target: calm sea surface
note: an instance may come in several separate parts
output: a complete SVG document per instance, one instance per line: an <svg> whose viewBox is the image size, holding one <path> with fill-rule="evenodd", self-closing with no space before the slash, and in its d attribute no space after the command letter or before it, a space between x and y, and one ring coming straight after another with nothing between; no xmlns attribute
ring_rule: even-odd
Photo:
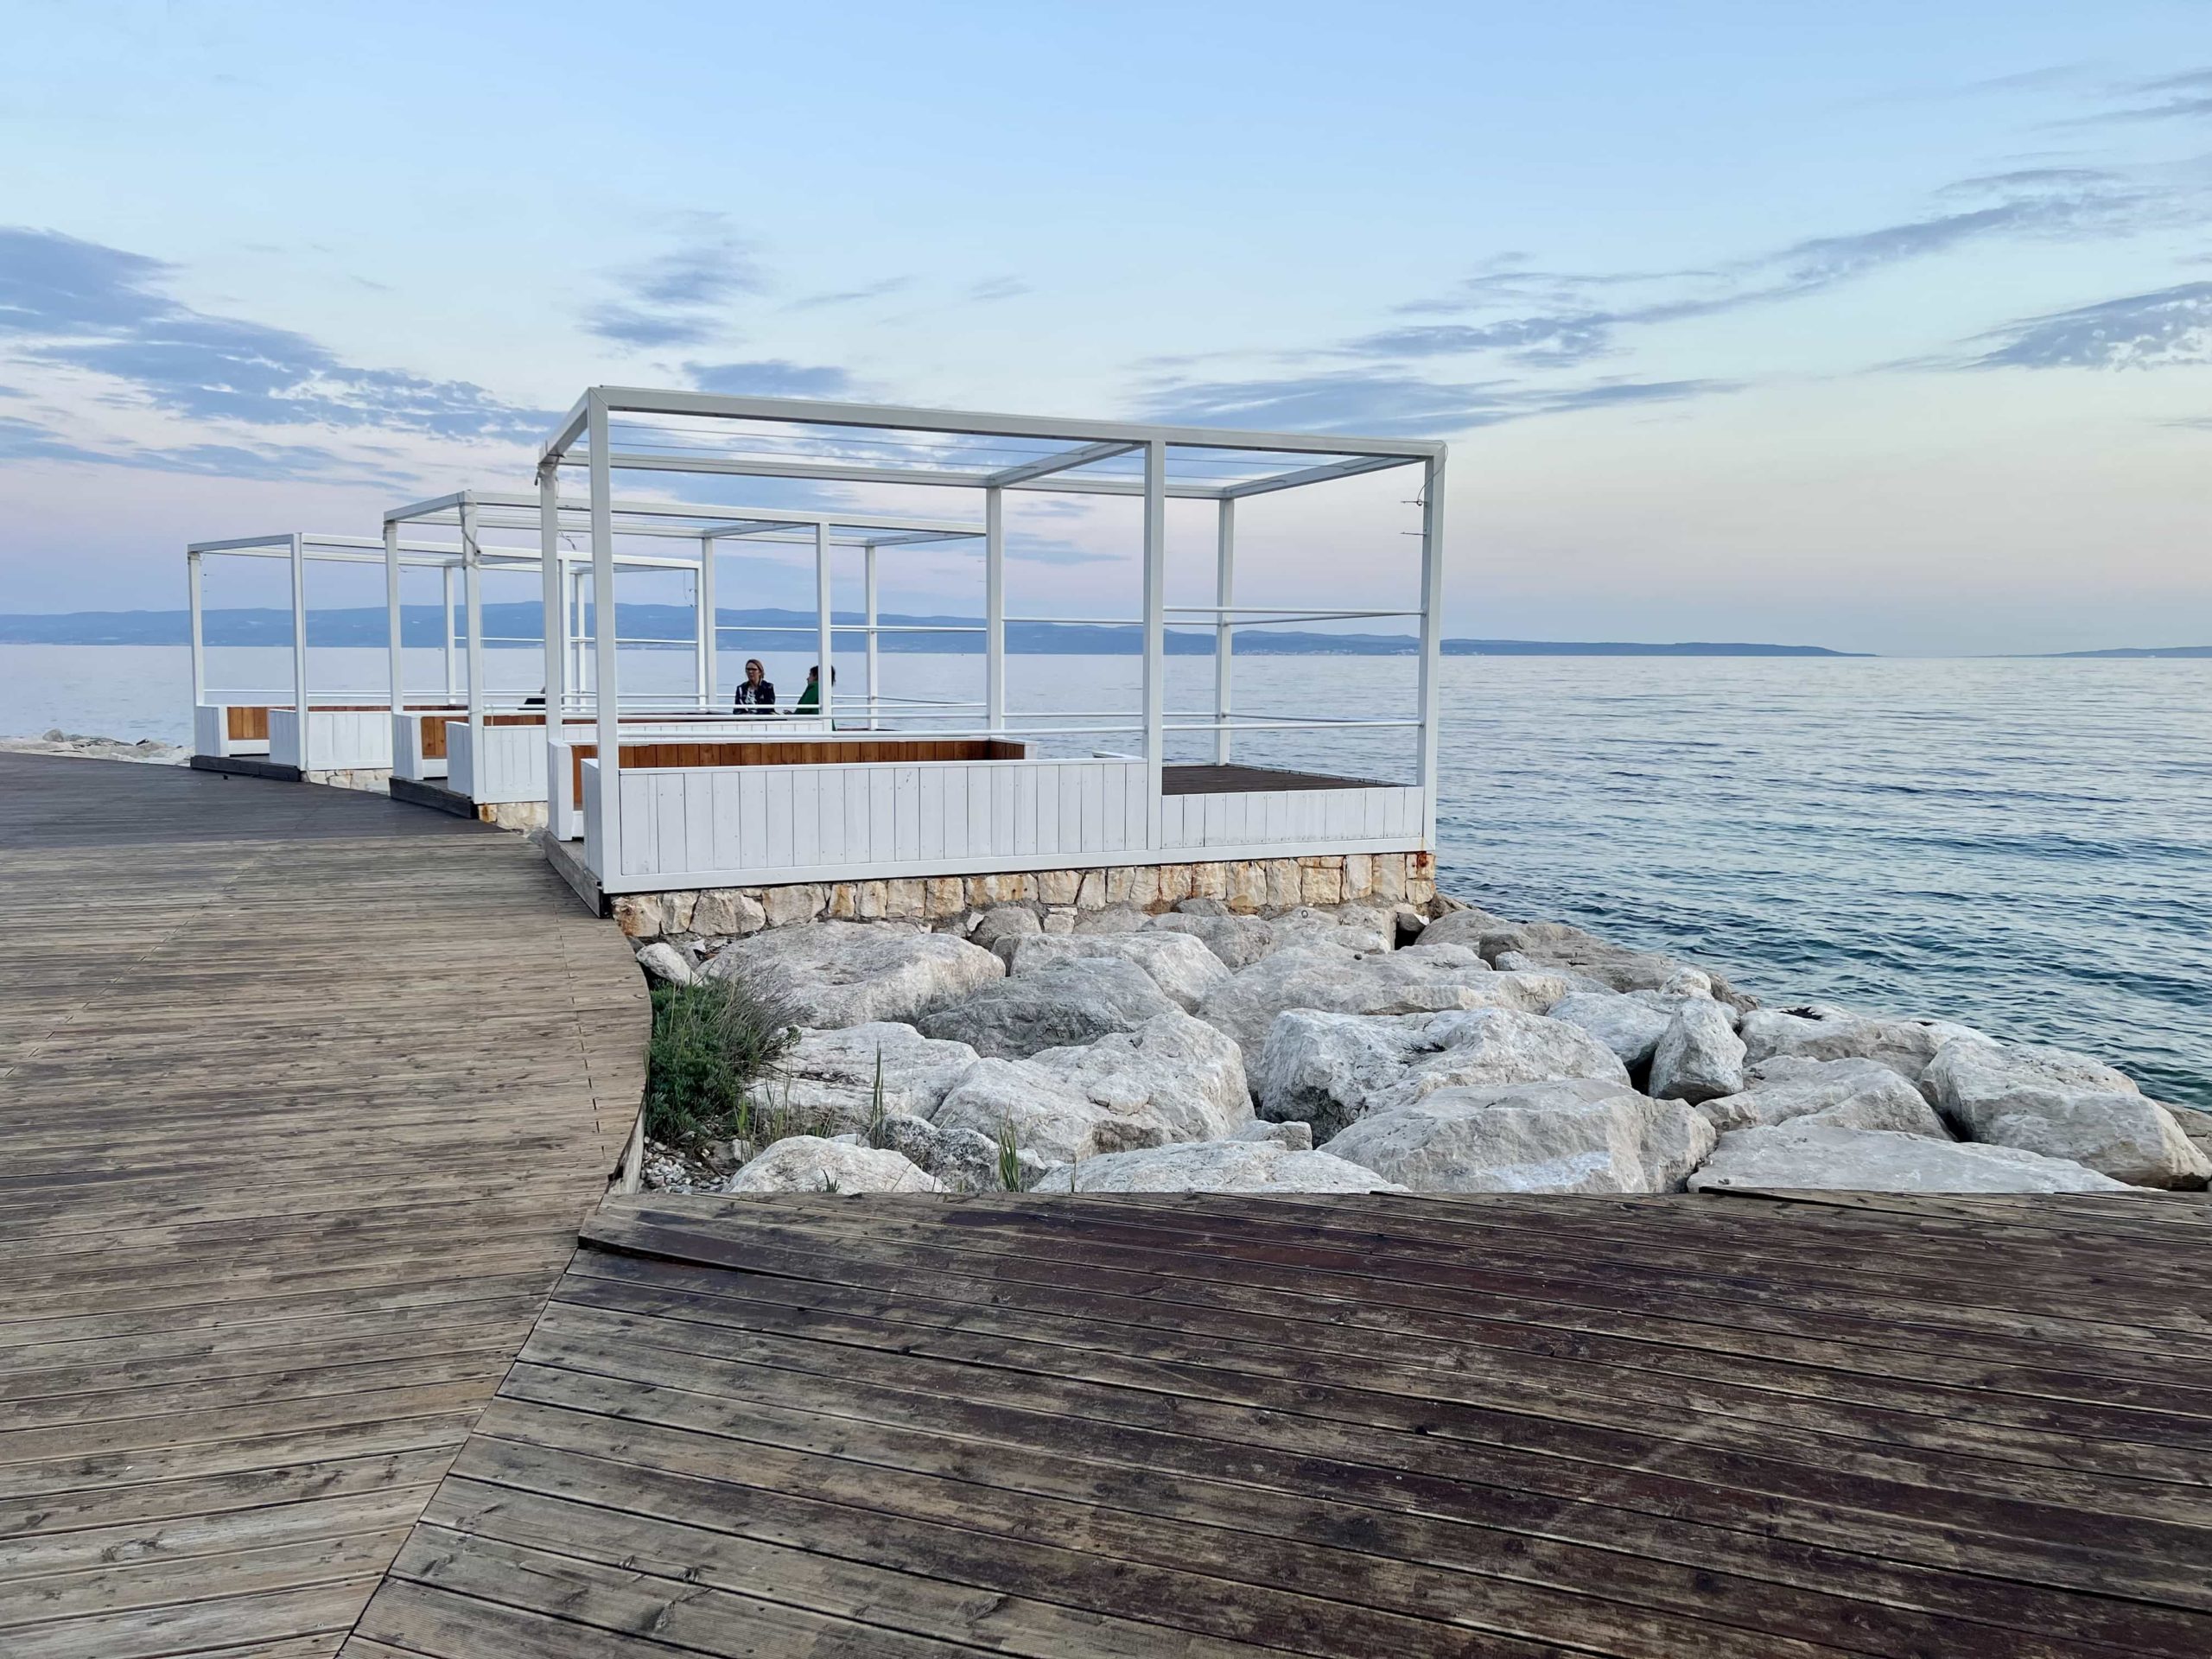
<svg viewBox="0 0 2212 1659"><path fill-rule="evenodd" d="M1447 660L1441 854L1447 887L1508 914L1573 920L1618 940L1708 959L1770 1002L1815 999L1967 1020L1999 1035L2065 1043L2124 1065L2153 1094L2212 1107L2212 662L1700 659L1541 658ZM181 648L0 646L0 733L72 730L188 740L188 669ZM1379 720L1410 711L1412 664L1391 658L1246 658L1236 667L1240 707L1306 717ZM1137 664L1129 659L1027 657L1009 663L1012 706L1087 716L1133 705ZM1411 759L1405 733L1338 730L1237 737L1237 757L1397 778ZM887 692L953 698L981 696L977 659L886 656ZM284 651L233 649L213 653L218 686L282 688L289 677ZM378 652L316 649L317 687L374 689L384 671ZM682 652L635 652L624 684L680 690L691 671ZM1198 709L1211 701L1211 661L1171 661L1170 709ZM536 690L535 654L496 652L486 662L493 685ZM1065 753L1133 747L1126 735L1074 733L1046 742ZM422 687L440 680L435 653L410 652ZM773 677L795 691L805 665L772 659ZM858 680L859 662L841 657L840 690Z"/></svg>

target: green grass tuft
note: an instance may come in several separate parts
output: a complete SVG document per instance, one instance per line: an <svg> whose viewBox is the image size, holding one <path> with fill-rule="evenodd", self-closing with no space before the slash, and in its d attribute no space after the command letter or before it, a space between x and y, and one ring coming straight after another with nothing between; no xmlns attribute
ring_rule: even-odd
<svg viewBox="0 0 2212 1659"><path fill-rule="evenodd" d="M797 1027L785 1007L739 976L682 986L658 982L652 988L653 1021L645 1097L645 1132L651 1139L695 1154L708 1143L718 1140L752 1138L760 1109L753 1098L754 1088L796 1040Z"/></svg>

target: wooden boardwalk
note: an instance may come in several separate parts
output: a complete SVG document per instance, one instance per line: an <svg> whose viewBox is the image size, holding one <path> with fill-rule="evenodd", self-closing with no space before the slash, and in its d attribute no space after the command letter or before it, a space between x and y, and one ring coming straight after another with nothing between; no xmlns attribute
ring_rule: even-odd
<svg viewBox="0 0 2212 1659"><path fill-rule="evenodd" d="M1790 1659L1814 1655L2198 1656L2212 1651L2212 1211L2202 1194L2096 1199L854 1198L610 1199L511 1372L344 1650L347 1659L712 1656L1423 1656L1601 1654L1659 1659Z"/></svg>
<svg viewBox="0 0 2212 1659"><path fill-rule="evenodd" d="M617 934L587 916L521 839L365 794L148 766L0 754L0 1654L64 1659L207 1653L299 1659L335 1652L529 1331L625 1141L639 1099L646 1015L641 981Z"/></svg>

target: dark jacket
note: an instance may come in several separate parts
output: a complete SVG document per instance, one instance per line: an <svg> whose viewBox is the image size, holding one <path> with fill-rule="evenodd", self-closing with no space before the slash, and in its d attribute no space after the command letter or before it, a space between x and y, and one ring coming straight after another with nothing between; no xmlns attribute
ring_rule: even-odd
<svg viewBox="0 0 2212 1659"><path fill-rule="evenodd" d="M734 709L741 711L751 709L772 712L776 704L776 694L772 683L764 678L757 686L741 680L735 688Z"/></svg>

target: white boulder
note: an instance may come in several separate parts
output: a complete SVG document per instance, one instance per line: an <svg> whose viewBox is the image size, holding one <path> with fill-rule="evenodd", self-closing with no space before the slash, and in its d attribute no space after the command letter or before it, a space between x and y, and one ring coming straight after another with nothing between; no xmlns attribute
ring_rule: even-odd
<svg viewBox="0 0 2212 1659"><path fill-rule="evenodd" d="M1648 1089L1654 1097L1680 1099L1694 1103L1742 1091L1745 1047L1720 1006L1705 996L1684 996L1654 1049Z"/></svg>
<svg viewBox="0 0 2212 1659"><path fill-rule="evenodd" d="M1672 1010L1662 1011L1637 998L1610 991L1574 991L1564 996L1549 1008L1548 1017L1578 1027L1607 1046L1632 1072L1649 1063L1660 1039L1671 1023Z"/></svg>
<svg viewBox="0 0 2212 1659"><path fill-rule="evenodd" d="M1498 974L1421 944L1389 954L1365 956L1339 950L1294 947L1278 950L1232 976L1207 994L1196 1012L1227 1033L1243 1048L1248 1071L1255 1071L1276 1016L1287 1010L1306 1009L1365 1015L1395 1015L1499 1006L1541 1014L1564 991L1551 976Z"/></svg>
<svg viewBox="0 0 2212 1659"><path fill-rule="evenodd" d="M1809 1190L1949 1193L2055 1192L2126 1192L2132 1189L2082 1165L2012 1147L1938 1141L1917 1135L1842 1128L1802 1120L1732 1131L1721 1136L1717 1149L1688 1182L1692 1191L1738 1189Z"/></svg>
<svg viewBox="0 0 2212 1659"><path fill-rule="evenodd" d="M1951 1135L1918 1090L1891 1067L1864 1058L1822 1061L1779 1056L1749 1069L1744 1092L1707 1100L1697 1109L1723 1132L1801 1120L1840 1128L1915 1134L1948 1141Z"/></svg>
<svg viewBox="0 0 2212 1659"><path fill-rule="evenodd" d="M959 999L1003 976L1005 965L991 952L947 934L922 932L890 925L826 921L766 930L728 944L699 971L708 980L741 976L765 995L790 1005L800 1022L820 1029L875 1021L911 1021L927 1010Z"/></svg>
<svg viewBox="0 0 2212 1659"><path fill-rule="evenodd" d="M802 1030L760 1092L773 1109L785 1109L798 1122L823 1126L830 1133L865 1129L873 1113L874 1088L880 1056L886 1112L930 1118L955 1082L980 1057L963 1043L931 1039L910 1025L884 1020L827 1030Z"/></svg>
<svg viewBox="0 0 2212 1659"><path fill-rule="evenodd" d="M1930 1061L1943 1044L1960 1037L1980 1037L1973 1028L1941 1020L1871 1016L1822 1003L1778 1009L1758 1009L1744 1014L1739 1029L1749 1064L1757 1064L1782 1055L1822 1060L1869 1058L1888 1065L1918 1087ZM1933 1102L1933 1093L1923 1086L1923 1092Z"/></svg>
<svg viewBox="0 0 2212 1659"><path fill-rule="evenodd" d="M1236 1141L1271 1143L1292 1151L1308 1151L1313 1149L1313 1141L1311 1124L1301 1122L1273 1122L1255 1120L1244 1125L1226 1138Z"/></svg>
<svg viewBox="0 0 2212 1659"><path fill-rule="evenodd" d="M694 982L695 974L691 964L680 950L664 941L656 941L642 947L636 952L636 959L641 969L654 979L677 985L689 985Z"/></svg>
<svg viewBox="0 0 2212 1659"><path fill-rule="evenodd" d="M899 1153L803 1135L778 1141L721 1183L721 1190L730 1193L927 1192L945 1191L944 1185Z"/></svg>
<svg viewBox="0 0 2212 1659"><path fill-rule="evenodd" d="M1328 1141L1323 1150L1366 1166L1416 1192L1605 1193L1675 1192L1714 1146L1716 1131L1690 1107L1643 1096L1622 1084L1580 1077L1486 1089L1447 1088L1402 1107L1370 1113Z"/></svg>
<svg viewBox="0 0 2212 1659"><path fill-rule="evenodd" d="M1243 1193L1395 1192L1405 1190L1363 1166L1319 1151L1296 1151L1272 1142L1217 1141L1108 1154L1056 1169L1043 1178L1033 1190L1042 1192L1239 1192Z"/></svg>
<svg viewBox="0 0 2212 1659"><path fill-rule="evenodd" d="M1025 938L1036 937L1042 932L1042 924L1037 912L1025 905L1007 904L984 910L968 935L970 943L990 950L1009 963L1015 947Z"/></svg>
<svg viewBox="0 0 2212 1659"><path fill-rule="evenodd" d="M1491 1007L1433 1014L1377 1017L1293 1009L1279 1016L1264 1046L1254 1086L1263 1116L1274 1120L1306 1120L1324 1138L1369 1113L1405 1106L1444 1088L1491 1086L1568 1077L1592 1078L1625 1091L1630 1085L1626 1070L1610 1049L1579 1028L1516 1009Z"/></svg>
<svg viewBox="0 0 2212 1659"><path fill-rule="evenodd" d="M1095 1100L1057 1074L1020 1059L984 1058L969 1068L941 1102L931 1122L941 1130L968 1130L997 1142L1002 1133L1010 1134L1016 1149L1050 1165L1108 1152L1163 1145L1169 1137L1160 1121L1148 1115L1123 1115Z"/></svg>
<svg viewBox="0 0 2212 1659"><path fill-rule="evenodd" d="M1150 930L1179 932L1199 939L1227 969L1234 972L1269 954L1276 945L1272 925L1258 917L1237 915L1213 915L1172 912L1150 918Z"/></svg>
<svg viewBox="0 0 2212 1659"><path fill-rule="evenodd" d="M1016 944L1011 959L1011 974L1022 976L1077 959L1109 958L1132 962L1181 1008L1194 1009L1211 988L1230 978L1230 971L1204 941L1179 931L1146 931L1025 938Z"/></svg>
<svg viewBox="0 0 2212 1659"><path fill-rule="evenodd" d="M1253 1122L1253 1110L1240 1051L1233 1041L1216 1028L1177 1010L1156 1015L1132 1032L1107 1033L1089 1045L1040 1051L1028 1062L1119 1117L1154 1121L1169 1142L1221 1139Z"/></svg>
<svg viewBox="0 0 2212 1659"><path fill-rule="evenodd" d="M916 1023L928 1036L968 1044L984 1057L1025 1058L1045 1049L1090 1043L1113 1032L1130 1031L1177 1006L1141 967L1123 958L1082 957L989 983L966 998L924 1014Z"/></svg>
<svg viewBox="0 0 2212 1659"><path fill-rule="evenodd" d="M2132 1185L2168 1188L2202 1188L2212 1174L2212 1160L2188 1138L2172 1111L2144 1096L2124 1073L2067 1050L2019 1044L2002 1044L1978 1038L1948 1041L1937 1052L1922 1078L1947 1120L1967 1139L2072 1160Z"/></svg>

